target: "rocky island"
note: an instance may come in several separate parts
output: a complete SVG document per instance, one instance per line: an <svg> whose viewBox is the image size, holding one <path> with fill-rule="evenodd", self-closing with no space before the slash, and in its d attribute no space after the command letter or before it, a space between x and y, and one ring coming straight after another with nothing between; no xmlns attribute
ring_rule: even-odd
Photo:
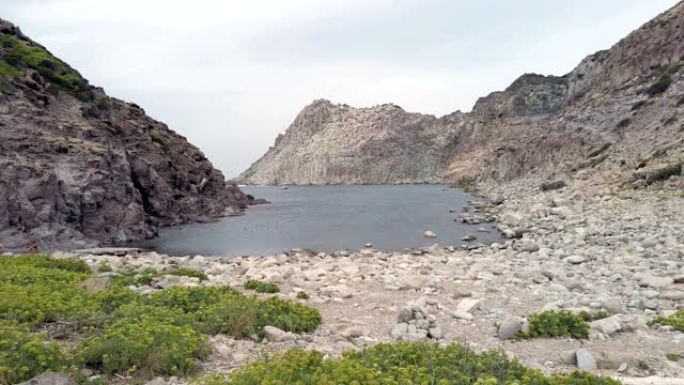
<svg viewBox="0 0 684 385"><path fill-rule="evenodd" d="M468 186L481 196L474 205L495 222L505 239L488 246L437 245L411 251L382 252L368 245L357 250L325 253L300 248L268 257L170 256L137 249L66 250L46 255L5 253L0 259L0 384L62 385L116 383L236 385L241 384L325 384L620 385L684 385L684 121L684 3L679 3L608 49L590 56L564 77L525 74L505 90L479 99L472 111L439 118L407 112L393 104L359 109L318 99L303 110L275 146L238 178L241 182L263 184L447 182ZM219 215L241 197L196 149L134 106L105 97L59 60L46 65L7 61L13 51L31 49L47 54L10 24L3 23L0 51L2 130L0 224L4 240L44 233L58 238L131 239L147 236L158 224L172 224Z"/></svg>

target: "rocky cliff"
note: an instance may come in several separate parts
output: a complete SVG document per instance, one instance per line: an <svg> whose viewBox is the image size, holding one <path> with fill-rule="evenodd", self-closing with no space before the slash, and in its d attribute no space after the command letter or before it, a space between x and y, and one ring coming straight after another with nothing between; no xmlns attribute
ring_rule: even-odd
<svg viewBox="0 0 684 385"><path fill-rule="evenodd" d="M159 226L174 225L238 212L248 199L234 186L226 186L222 173L214 168L200 151L162 123L151 119L139 106L109 97L99 88L93 87L75 70L25 35L11 23L0 19L0 243L7 248L23 247L32 244L40 248L74 247L96 243L111 244L147 238L155 235Z"/></svg>
<svg viewBox="0 0 684 385"><path fill-rule="evenodd" d="M455 123L460 120L460 115L438 119L433 116L407 112L398 106L389 104L366 108L354 108L346 105L334 104L326 100L316 100L301 111L285 133L277 138L275 145L237 179L242 182L254 184L315 184L338 183L387 183L437 181L447 159L444 150L453 139Z"/></svg>
<svg viewBox="0 0 684 385"><path fill-rule="evenodd" d="M245 183L377 183L455 181L466 182L485 179L505 180L532 173L547 177L582 171L586 174L597 170L612 171L615 178L632 179L681 162L684 137L680 117L684 104L684 86L682 64L684 57L684 3L680 3L633 32L610 49L590 55L568 74L561 76L523 75L503 91L494 92L478 100L470 113L456 112L441 118L418 114L410 114L393 105L357 109L320 100L308 105L268 152L238 178Z"/></svg>

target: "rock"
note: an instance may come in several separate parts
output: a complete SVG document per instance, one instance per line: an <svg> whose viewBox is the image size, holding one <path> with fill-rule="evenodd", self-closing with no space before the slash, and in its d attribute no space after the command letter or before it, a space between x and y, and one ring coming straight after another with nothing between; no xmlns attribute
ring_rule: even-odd
<svg viewBox="0 0 684 385"><path fill-rule="evenodd" d="M643 287L662 288L666 287L674 283L673 277L666 277L646 276L642 276L639 282L639 286Z"/></svg>
<svg viewBox="0 0 684 385"><path fill-rule="evenodd" d="M577 365L578 369L585 371L593 371L597 369L596 361L592 354L588 350L584 349L579 349L576 351L576 355Z"/></svg>
<svg viewBox="0 0 684 385"><path fill-rule="evenodd" d="M456 311L461 312L469 312L478 306L481 301L480 299L472 298L464 298L459 301L459 302L456 307Z"/></svg>
<svg viewBox="0 0 684 385"><path fill-rule="evenodd" d="M21 383L18 385L76 385L76 381L69 375L64 373L45 372L27 381Z"/></svg>
<svg viewBox="0 0 684 385"><path fill-rule="evenodd" d="M438 236L435 233L429 230L427 231L425 231L423 235L427 238L435 238Z"/></svg>
<svg viewBox="0 0 684 385"><path fill-rule="evenodd" d="M540 185L541 192L542 191L546 191L558 189L562 188L568 185L566 183L564 180L557 180L555 181L547 182Z"/></svg>
<svg viewBox="0 0 684 385"><path fill-rule="evenodd" d="M356 338L369 335L369 331L366 329L360 326L349 326L351 327L344 328L339 334L347 338Z"/></svg>
<svg viewBox="0 0 684 385"><path fill-rule="evenodd" d="M465 311L455 310L452 314L455 318L468 321L473 320L474 316L470 313Z"/></svg>
<svg viewBox="0 0 684 385"><path fill-rule="evenodd" d="M675 301L680 301L684 300L684 291L680 291L671 290L667 291L664 291L659 294L658 297L660 299Z"/></svg>
<svg viewBox="0 0 684 385"><path fill-rule="evenodd" d="M467 233L462 239L462 240L467 242L476 240L477 238L476 236L470 233Z"/></svg>
<svg viewBox="0 0 684 385"><path fill-rule="evenodd" d="M409 330L409 325L406 323L397 323L399 324L395 324L391 330L391 336L396 339L401 339L405 337L408 334Z"/></svg>
<svg viewBox="0 0 684 385"><path fill-rule="evenodd" d="M590 326L592 330L596 330L608 336L612 336L622 330L620 319L618 315L613 316L591 322Z"/></svg>
<svg viewBox="0 0 684 385"><path fill-rule="evenodd" d="M563 259L566 263L577 265L577 264L581 264L589 260L588 259L588 258L578 255L572 255L568 257Z"/></svg>
<svg viewBox="0 0 684 385"><path fill-rule="evenodd" d="M281 342L294 340L296 339L296 335L292 333L284 331L278 328L271 326L264 326L264 336L267 341L272 342Z"/></svg>
<svg viewBox="0 0 684 385"><path fill-rule="evenodd" d="M673 277L673 282L677 284L679 284L684 283L684 274L680 274L682 275L677 275Z"/></svg>
<svg viewBox="0 0 684 385"><path fill-rule="evenodd" d="M414 319L413 310L409 307L405 307L401 309L400 310L397 318L400 323L407 323L412 320Z"/></svg>
<svg viewBox="0 0 684 385"><path fill-rule="evenodd" d="M501 196L498 196L492 200L492 204L497 205L497 206L503 204L505 202L505 198Z"/></svg>
<svg viewBox="0 0 684 385"><path fill-rule="evenodd" d="M497 333L499 339L503 340L507 340L515 337L517 333L521 332L525 327L527 320L517 317L510 317L503 320L499 325Z"/></svg>
<svg viewBox="0 0 684 385"><path fill-rule="evenodd" d="M438 327L428 328L428 335L429 337L434 339L438 339L442 338L442 332L441 328Z"/></svg>
<svg viewBox="0 0 684 385"><path fill-rule="evenodd" d="M165 385L170 384L162 377L157 377L145 383L145 385Z"/></svg>

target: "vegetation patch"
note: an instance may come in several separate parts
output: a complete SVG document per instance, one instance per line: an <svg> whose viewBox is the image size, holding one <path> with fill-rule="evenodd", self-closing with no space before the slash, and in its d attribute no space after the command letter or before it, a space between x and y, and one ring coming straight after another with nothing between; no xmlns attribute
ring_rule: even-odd
<svg viewBox="0 0 684 385"><path fill-rule="evenodd" d="M310 296L307 292L303 291L299 291L298 293L297 291L296 298L299 299L306 300L310 299Z"/></svg>
<svg viewBox="0 0 684 385"><path fill-rule="evenodd" d="M519 333L519 337L527 339L532 338L540 338L547 337L551 338L564 337L569 337L577 339L584 339L588 337L590 327L584 318L589 318L589 314L575 314L566 310L549 310L539 313L528 316L529 324L529 330L524 333Z"/></svg>
<svg viewBox="0 0 684 385"><path fill-rule="evenodd" d="M224 333L237 337L263 336L263 327L270 325L293 332L308 332L314 330L322 320L319 311L299 303L273 298L249 297L229 287L176 287L146 295L131 290L126 287L150 282L159 273L153 269L124 272L121 276L94 277L87 264L77 260L57 260L44 255L28 255L15 257L0 257L0 385L24 381L46 370L74 370L85 368L107 375L118 374L147 378L157 375L188 375L197 369L197 362L211 353L206 334ZM50 340L49 334L37 331L57 329L68 325L68 333L61 333L58 340ZM107 284L88 291L88 283L104 279ZM189 269L180 273L198 276L197 271Z"/></svg>
<svg viewBox="0 0 684 385"><path fill-rule="evenodd" d="M200 270L189 268L176 268L166 273L166 274L180 276L184 276L197 278L201 281L208 280L208 276L204 272Z"/></svg>
<svg viewBox="0 0 684 385"><path fill-rule="evenodd" d="M491 351L477 354L465 347L455 344L442 347L427 343L403 343L379 344L361 351L348 352L338 359L325 359L321 353L313 351L294 350L250 364L231 374L229 379L219 376L209 376L199 382L203 385L318 384L393 384L492 385L619 385L619 381L583 372L546 376L541 371L525 367L517 360L508 358L502 351Z"/></svg>
<svg viewBox="0 0 684 385"><path fill-rule="evenodd" d="M87 86L87 82L78 73L63 62L52 55L42 47L19 39L17 37L4 33L0 33L0 47L5 53L3 60L3 66L7 72L8 66L12 67L20 73L20 68L25 67L32 69L38 72L46 79L69 91L79 91L83 89ZM18 76L17 73L10 70L9 76Z"/></svg>
<svg viewBox="0 0 684 385"><path fill-rule="evenodd" d="M617 123L616 128L619 128L617 129L628 127L631 122L632 121L628 118L624 118Z"/></svg>
<svg viewBox="0 0 684 385"><path fill-rule="evenodd" d="M664 72L660 74L654 83L647 89L647 93L651 96L655 96L664 93L668 89L672 82L672 76L677 73L682 66L681 62L669 66Z"/></svg>
<svg viewBox="0 0 684 385"><path fill-rule="evenodd" d="M259 293L277 293L280 291L279 287L275 283L258 280L254 279L249 279L245 284L245 289L253 290Z"/></svg>
<svg viewBox="0 0 684 385"><path fill-rule="evenodd" d="M647 101L645 100L641 100L632 105L631 111L636 111L647 105Z"/></svg>
<svg viewBox="0 0 684 385"><path fill-rule="evenodd" d="M684 333L684 310L679 310L667 317L658 317L650 322L651 325L658 324L666 326L670 326L679 331Z"/></svg>

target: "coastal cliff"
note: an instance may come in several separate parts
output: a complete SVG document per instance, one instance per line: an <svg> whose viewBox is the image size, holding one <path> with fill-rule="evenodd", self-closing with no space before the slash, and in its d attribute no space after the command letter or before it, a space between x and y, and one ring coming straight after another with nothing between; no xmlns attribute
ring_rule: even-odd
<svg viewBox="0 0 684 385"><path fill-rule="evenodd" d="M248 203L247 198L236 186L227 186L221 172L213 167L202 152L164 124L151 118L137 105L107 96L102 89L92 86L75 70L25 35L11 23L0 19L0 244L7 248L17 248L32 245L37 248L74 247L96 244L112 244L145 239L155 235L159 226L206 220L212 217L237 213Z"/></svg>

